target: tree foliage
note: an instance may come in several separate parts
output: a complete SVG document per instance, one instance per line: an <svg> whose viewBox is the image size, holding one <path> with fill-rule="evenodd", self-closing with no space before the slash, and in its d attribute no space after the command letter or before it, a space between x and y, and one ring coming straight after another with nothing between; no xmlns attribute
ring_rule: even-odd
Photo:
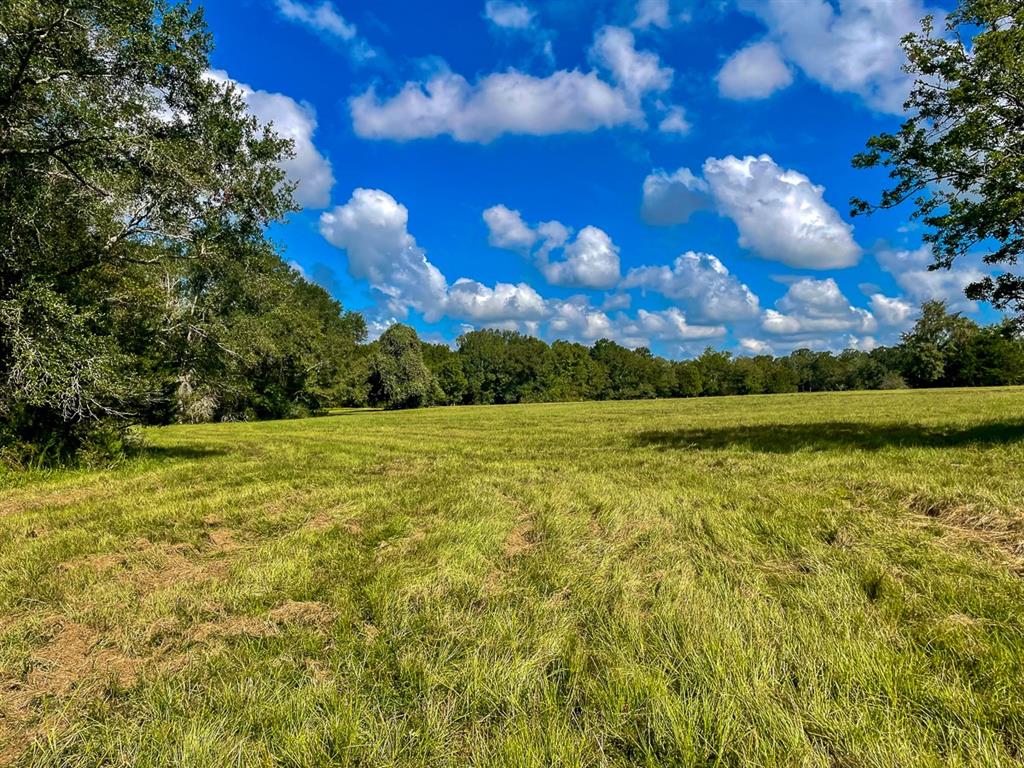
<svg viewBox="0 0 1024 768"><path fill-rule="evenodd" d="M320 408L331 398L338 368L364 334L361 317L342 314L336 302L285 266L265 237L266 226L292 210L291 191L279 166L292 144L255 122L234 89L208 76L209 37L199 11L163 0L12 0L0 4L0 418L0 450L36 450L59 460L75 454L94 433L117 432L133 422L277 416Z"/></svg>
<svg viewBox="0 0 1024 768"><path fill-rule="evenodd" d="M495 404L547 401L608 400L885 389L913 387L944 387L1024 384L1024 340L1013 323L982 326L936 302L925 303L914 328L904 334L899 345L866 351L849 349L839 353L800 348L785 356L739 356L709 347L692 360L672 361L654 355L646 348L630 349L605 338L590 346L564 341L550 343L515 332L490 330L468 332L459 337L456 350L440 344L421 344L419 348L429 376L425 383L415 353L415 331L405 326L394 326L372 347L375 362L370 379L373 402L391 407L437 404ZM414 397L403 390L403 381L415 381Z"/></svg>
<svg viewBox="0 0 1024 768"><path fill-rule="evenodd" d="M430 372L424 363L421 343L414 329L404 324L395 324L386 330L376 343L376 349L371 359L370 374L370 403L392 409L413 408L431 404L434 391L434 383Z"/></svg>
<svg viewBox="0 0 1024 768"><path fill-rule="evenodd" d="M936 268L950 268L956 260L975 248L990 249L984 261L1011 267L1004 273L978 281L967 288L969 298L991 301L996 308L1013 310L1024 321L1024 278L1012 269L1024 252L1024 5L1017 0L961 0L957 9L948 17L945 36L936 35L932 18L923 20L921 33L907 35L902 42L908 61L906 69L916 80L905 107L908 115L897 134L883 133L868 140L867 151L854 157L853 165L860 168L885 167L894 183L875 205L859 199L852 200L855 215L912 201L916 208L913 215L929 227L924 239L933 246Z"/></svg>

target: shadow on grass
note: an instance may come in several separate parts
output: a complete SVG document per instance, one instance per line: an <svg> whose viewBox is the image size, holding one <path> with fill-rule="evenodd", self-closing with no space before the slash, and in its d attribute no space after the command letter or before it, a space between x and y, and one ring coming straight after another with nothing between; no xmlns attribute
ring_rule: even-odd
<svg viewBox="0 0 1024 768"><path fill-rule="evenodd" d="M152 446L144 445L138 449L135 455L140 458L162 460L203 459L226 455L227 451L220 448L216 448L189 446Z"/></svg>
<svg viewBox="0 0 1024 768"><path fill-rule="evenodd" d="M387 409L376 407L366 407L362 408L340 409L330 409L320 417L337 417L362 415L372 413L388 412Z"/></svg>
<svg viewBox="0 0 1024 768"><path fill-rule="evenodd" d="M827 422L800 424L771 424L691 429L643 431L632 437L635 446L685 450L719 450L737 447L763 453L787 453L805 450L849 449L876 450L888 447L909 447L951 448L970 445L985 446L1024 442L1024 420L989 422L963 429L935 427L902 423L881 424L858 422Z"/></svg>

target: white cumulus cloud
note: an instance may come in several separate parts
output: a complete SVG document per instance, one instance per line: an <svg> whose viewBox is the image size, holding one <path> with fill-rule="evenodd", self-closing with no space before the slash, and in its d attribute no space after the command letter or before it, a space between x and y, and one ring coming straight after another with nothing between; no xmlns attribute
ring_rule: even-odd
<svg viewBox="0 0 1024 768"><path fill-rule="evenodd" d="M664 107L665 111L664 115L658 124L658 130L662 133L679 136L683 136L689 133L692 127L686 115L686 111L682 106L676 105L672 105Z"/></svg>
<svg viewBox="0 0 1024 768"><path fill-rule="evenodd" d="M894 297L888 297L880 293L875 293L870 298L869 304L873 313L882 325L899 327L907 325L915 313L914 305L900 298Z"/></svg>
<svg viewBox="0 0 1024 768"><path fill-rule="evenodd" d="M383 294L392 312L402 314L411 306L435 321L442 314L447 294L447 285L444 275L427 260L425 252L408 231L408 209L382 190L358 188L347 203L321 215L320 232L330 243L347 252L349 273L354 277L367 280L373 288Z"/></svg>
<svg viewBox="0 0 1024 768"><path fill-rule="evenodd" d="M688 322L683 312L677 308L673 307L662 311L649 311L642 309L637 311L636 320L623 328L623 333L651 338L666 342L708 339L727 335L727 329L720 325L693 325Z"/></svg>
<svg viewBox="0 0 1024 768"><path fill-rule="evenodd" d="M606 26L597 32L591 51L591 57L596 63L609 71L614 81L630 94L637 96L647 93L664 91L671 85L673 77L673 69L662 66L659 56L655 52L637 50L635 46L635 37L631 31L622 27Z"/></svg>
<svg viewBox="0 0 1024 768"><path fill-rule="evenodd" d="M551 337L591 342L601 338L612 338L616 336L616 330L609 316L604 312L593 308L586 301L555 302L552 307L553 315L548 324L548 332Z"/></svg>
<svg viewBox="0 0 1024 768"><path fill-rule="evenodd" d="M861 250L852 237L852 229L824 199L824 189L799 172L780 168L769 155L739 157L729 156L720 159L710 158L703 165L704 174L719 211L733 220L739 230L741 246L751 249L763 258L782 262L792 267L820 269L849 267L859 262Z"/></svg>
<svg viewBox="0 0 1024 768"><path fill-rule="evenodd" d="M561 222L549 220L531 228L522 218L520 213L503 205L496 205L486 210L483 215L489 231L488 241L493 246L532 256L538 269L549 283L554 285L600 289L610 289L619 282L620 274L619 248L606 232L595 226L586 226L572 238L572 231Z"/></svg>
<svg viewBox="0 0 1024 768"><path fill-rule="evenodd" d="M646 222L655 226L671 226L685 223L694 212L710 207L711 202L706 182L698 178L688 168L681 168L671 174L661 170L654 171L645 178L643 185L643 200L640 214Z"/></svg>
<svg viewBox="0 0 1024 768"><path fill-rule="evenodd" d="M691 251L679 256L672 265L646 266L631 269L621 284L622 289L638 288L655 292L670 299L687 302L699 317L714 321L739 320L757 317L760 311L759 299L726 268L718 258L712 255Z"/></svg>
<svg viewBox="0 0 1024 768"><path fill-rule="evenodd" d="M497 283L493 289L473 280L461 277L449 289L445 312L450 315L479 322L487 322L515 320L520 321L539 320L547 314L548 310L545 300L531 287L524 283L513 284Z"/></svg>
<svg viewBox="0 0 1024 768"><path fill-rule="evenodd" d="M613 287L618 283L620 275L619 249L605 231L593 226L586 226L577 234L575 239L563 247L561 260L551 261L545 251L538 255L538 267L549 283L556 285L605 289Z"/></svg>
<svg viewBox="0 0 1024 768"><path fill-rule="evenodd" d="M773 346L766 341L755 338L741 338L739 341L740 347L744 353L754 355L762 355L773 354Z"/></svg>
<svg viewBox="0 0 1024 768"><path fill-rule="evenodd" d="M587 132L633 123L642 123L643 114L623 91L605 82L594 72L584 73L577 70L559 70L546 77L537 77L514 70L491 74L472 84L460 75L446 71L436 74L426 82L409 82L393 97L381 99L373 88L349 100L355 133L363 138L375 139L410 140L448 135L460 142L487 143L506 133L540 136L572 132Z"/></svg>
<svg viewBox="0 0 1024 768"><path fill-rule="evenodd" d="M915 305L931 300L943 300L952 309L960 311L975 311L978 305L964 296L964 289L970 284L981 280L988 275L979 259L962 259L951 269L929 270L929 266L934 263L933 252L928 244L916 249L901 249L884 246L876 250L875 257L880 267L891 274L898 285Z"/></svg>
<svg viewBox="0 0 1024 768"><path fill-rule="evenodd" d="M782 58L781 53L775 44L768 42L758 42L741 49L728 58L716 77L720 95L733 100L763 99L791 84L793 78L791 70Z"/></svg>
<svg viewBox="0 0 1024 768"><path fill-rule="evenodd" d="M489 244L496 247L528 254L538 240L540 236L524 222L520 212L499 204L487 209L482 214L489 231Z"/></svg>
<svg viewBox="0 0 1024 768"><path fill-rule="evenodd" d="M927 6L920 0L840 0L837 5L829 0L747 0L740 5L766 24L769 35L778 45L787 60L796 64L809 77L832 90L859 95L872 109L898 114L909 91L909 77L900 69L906 60L899 43L902 35L920 29L920 20L927 15L936 16L936 28L941 28L943 12Z"/></svg>
<svg viewBox="0 0 1024 768"><path fill-rule="evenodd" d="M764 331L782 336L798 336L808 334L861 333L873 333L879 325L871 312L861 308L853 307L832 278L822 280L803 278L791 284L785 295L776 304L779 310L767 309L763 316L761 326Z"/></svg>
<svg viewBox="0 0 1024 768"><path fill-rule="evenodd" d="M259 90L232 79L224 70L210 70L206 76L218 83L232 85L245 103L248 110L261 123L271 125L274 132L280 136L292 140L294 147L294 157L286 158L281 164L289 181L296 184L295 195L296 203L302 207L323 208L329 204L334 181L331 163L315 146L313 139L317 126L316 111L308 104L299 102L283 94Z"/></svg>
<svg viewBox="0 0 1024 768"><path fill-rule="evenodd" d="M374 86L348 101L355 132L362 138L404 141L449 135L458 142L488 143L505 134L542 136L565 133L583 133L626 125L646 126L642 98L647 94L669 88L673 70L662 66L656 53L636 50L632 31L617 27L604 27L597 33L589 55L594 64L610 73L612 82L605 81L598 72L560 69L542 78L513 69L486 75L471 83L463 76L443 68L424 81L408 81L395 95L381 97ZM666 129L680 129L679 114Z"/></svg>
<svg viewBox="0 0 1024 768"><path fill-rule="evenodd" d="M493 24L502 28L523 30L530 27L536 14L527 4L508 0L488 0L485 4L485 17Z"/></svg>
<svg viewBox="0 0 1024 768"><path fill-rule="evenodd" d="M667 30L671 25L669 0L637 0L635 11L635 18L631 25L638 29L645 29L655 27Z"/></svg>

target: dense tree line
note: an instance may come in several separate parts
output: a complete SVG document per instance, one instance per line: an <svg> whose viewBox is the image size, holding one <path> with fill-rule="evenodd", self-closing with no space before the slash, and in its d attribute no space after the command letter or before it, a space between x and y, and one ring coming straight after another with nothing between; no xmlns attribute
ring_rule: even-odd
<svg viewBox="0 0 1024 768"><path fill-rule="evenodd" d="M280 168L293 147L249 116L237 92L207 76L211 41L200 12L160 0L13 0L0 3L0 458L15 462L64 460L76 456L104 457L120 452L128 424L282 416L315 411L343 397L341 375L366 332L361 316L343 313L336 300L285 265L265 235L266 227L293 209L292 194Z"/></svg>
<svg viewBox="0 0 1024 768"><path fill-rule="evenodd" d="M847 350L838 354L801 348L786 356L739 356L709 348L693 360L672 361L653 355L647 348L629 349L605 338L590 346L558 340L551 344L514 331L480 330L460 335L456 348L417 341L414 329L397 324L364 350L367 379L363 386L347 390L350 404L398 408L428 405L481 404L584 400L608 400L931 387L1010 385L1024 383L1024 341L1013 323L984 326L947 309L942 302L926 302L914 328L903 336L900 344L867 351Z"/></svg>

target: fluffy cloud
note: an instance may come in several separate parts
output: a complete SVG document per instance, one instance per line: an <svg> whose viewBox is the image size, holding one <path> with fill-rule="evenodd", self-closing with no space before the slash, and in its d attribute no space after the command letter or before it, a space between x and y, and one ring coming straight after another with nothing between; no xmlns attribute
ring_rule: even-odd
<svg viewBox="0 0 1024 768"><path fill-rule="evenodd" d="M529 253L538 240L539 235L524 222L519 211L510 209L503 205L496 205L484 211L483 218L488 227L489 235L488 241L491 246L523 253Z"/></svg>
<svg viewBox="0 0 1024 768"><path fill-rule="evenodd" d="M449 72L438 73L425 83L409 82L392 98L381 100L373 88L349 101L355 133L362 138L408 140L449 135L457 141L487 143L504 134L519 134L539 136L570 132L589 132L631 123L642 124L643 114L624 92L601 80L595 72L583 73L577 70L559 70L547 77L539 78L513 70L489 75L472 85L460 75Z"/></svg>
<svg viewBox="0 0 1024 768"><path fill-rule="evenodd" d="M773 347L766 341L754 338L740 338L739 344L742 351L747 354L758 355L773 354Z"/></svg>
<svg viewBox="0 0 1024 768"><path fill-rule="evenodd" d="M757 157L708 158L703 165L703 178L698 178L687 167L670 174L658 169L644 179L641 215L647 223L657 226L669 226L685 223L696 210L713 208L734 221L739 231L741 245L753 250L763 258L779 261L793 267L821 269L848 267L858 262L862 251L852 238L852 229L823 198L824 189L799 172L780 168L768 154Z"/></svg>
<svg viewBox="0 0 1024 768"><path fill-rule="evenodd" d="M671 26L669 0L638 0L635 11L635 18L631 25L638 29L646 29L654 26L665 30Z"/></svg>
<svg viewBox="0 0 1024 768"><path fill-rule="evenodd" d="M429 323L446 316L480 326L524 330L529 333L591 342L599 338L610 338L630 346L648 345L653 341L676 343L721 337L728 332L722 325L690 323L683 311L675 307L660 311L639 310L633 316L621 311L611 316L604 310L593 306L588 298L579 296L567 300L546 298L526 283L498 283L492 287L464 277L449 284L444 275L429 260L408 229L408 210L385 191L370 189L356 189L347 203L321 215L320 231L329 242L347 252L349 273L355 278L367 280L383 302L371 319L381 320L381 327L407 315L409 308L421 312ZM549 263L552 267L568 271L574 281L596 264L603 265L606 257L615 260L614 281L610 271L602 274L604 282L618 281L618 250L607 235L595 227L585 227L574 240L569 238L568 230L557 222L548 222L533 229L543 249L548 242L560 242L564 248L563 260ZM506 221L521 222L519 214L500 205L488 210ZM614 301L606 309L626 307L628 303Z"/></svg>
<svg viewBox="0 0 1024 768"><path fill-rule="evenodd" d="M970 284L981 280L989 274L982 269L979 260L961 261L952 269L929 270L928 266L934 263L931 246L926 245L914 250L908 250L883 247L877 250L875 257L880 267L891 274L898 285L915 305L934 299L945 301L952 309L962 311L975 311L978 304L965 298L964 289Z"/></svg>
<svg viewBox="0 0 1024 768"><path fill-rule="evenodd" d="M763 330L776 335L792 337L809 334L860 333L873 333L877 328L877 321L869 311L852 306L832 278L821 280L803 278L793 283L776 305L780 311L769 309L764 314L761 325Z"/></svg>
<svg viewBox="0 0 1024 768"><path fill-rule="evenodd" d="M298 102L283 94L257 90L246 84L233 80L224 70L211 70L206 76L219 83L232 85L243 100L250 113L262 123L271 125L275 133L284 138L292 140L294 144L294 156L283 161L282 165L289 181L296 184L295 199L301 207L322 208L328 205L334 181L331 163L319 151L312 140L317 127L316 112L310 105Z"/></svg>
<svg viewBox="0 0 1024 768"><path fill-rule="evenodd" d="M656 292L670 299L688 302L701 318L716 321L748 319L758 316L760 309L758 298L727 269L714 255L691 252L679 256L671 266L644 266L630 270L620 287L624 289L639 288Z"/></svg>
<svg viewBox="0 0 1024 768"><path fill-rule="evenodd" d="M636 97L646 93L664 91L672 84L673 72L672 68L662 67L659 56L655 53L647 51L636 51L634 34L626 28L607 26L598 31L591 49L591 60L609 71L613 79L617 83L628 93Z"/></svg>
<svg viewBox="0 0 1024 768"><path fill-rule="evenodd" d="M660 121L658 125L658 130L663 133L681 136L688 134L692 127L687 118L686 113L683 107L676 105L667 106L664 116Z"/></svg>
<svg viewBox="0 0 1024 768"><path fill-rule="evenodd" d="M430 323L445 315L485 323L539 320L550 312L544 299L529 285L498 283L492 288L470 279L460 278L449 286L445 277L427 258L425 253L408 230L408 209L384 191L371 189L355 189L349 202L321 215L320 231L329 242L347 252L349 272L353 277L366 280L383 297L387 313L403 317L410 307L422 313Z"/></svg>
<svg viewBox="0 0 1024 768"><path fill-rule="evenodd" d="M638 310L636 320L632 323L625 326L621 331L627 336L640 336L668 342L675 342L714 338L726 335L727 330L724 326L690 325L684 314L677 308L672 307L666 310L653 312L642 309Z"/></svg>
<svg viewBox="0 0 1024 768"><path fill-rule="evenodd" d="M533 257L537 267L549 283L555 285L601 289L613 288L618 282L620 275L619 249L605 231L593 226L586 226L571 240L571 230L558 221L544 222L533 228L526 224L518 211L511 210L502 204L485 210L483 216L489 230L489 243L494 246L517 252L524 255L530 254L536 244L540 245ZM562 254L554 260L552 255L560 249Z"/></svg>
<svg viewBox="0 0 1024 768"><path fill-rule="evenodd" d="M564 247L562 252L563 258L557 261L550 261L545 251L538 256L538 267L549 283L556 285L605 289L613 287L618 283L620 275L619 249L605 231L593 226L586 226L577 235L575 239Z"/></svg>
<svg viewBox="0 0 1024 768"><path fill-rule="evenodd" d="M661 311L649 311L641 309L632 317L621 311L611 318L604 312L594 309L584 300L572 300L552 304L553 314L547 326L548 336L591 342L600 338L612 339L628 347L650 346L652 342L681 343L697 340L718 338L728 333L724 326L693 325L689 323L684 313L676 307Z"/></svg>
<svg viewBox="0 0 1024 768"><path fill-rule="evenodd" d="M553 33L541 27L537 22L537 14L529 5L511 0L488 0L485 4L484 17L490 22L492 29L500 33L517 35L533 42L535 53L541 56L549 62L555 61L552 43Z"/></svg>
<svg viewBox="0 0 1024 768"><path fill-rule="evenodd" d="M643 185L643 200L640 214L646 222L655 226L670 226L685 223L695 211L711 206L706 182L698 178L687 168L681 168L669 176L664 170L656 170L645 178Z"/></svg>
<svg viewBox="0 0 1024 768"><path fill-rule="evenodd" d="M589 55L594 63L610 72L614 83L605 82L596 71L559 70L541 78L515 70L489 74L472 83L460 75L444 69L423 81L406 82L397 94L382 99L373 87L348 101L355 131L361 138L405 141L447 135L461 142L487 143L505 134L541 136L565 133L588 132L630 124L643 127L645 122L641 99L648 93L665 90L671 82L672 69L662 67L656 53L637 51L631 31L616 27L605 27L598 32Z"/></svg>
<svg viewBox="0 0 1024 768"><path fill-rule="evenodd" d="M277 9L285 18L305 26L319 34L342 42L354 60L360 63L376 57L376 51L364 40L358 36L357 28L341 16L329 0L322 2L317 6L307 5L297 0L276 0Z"/></svg>
<svg viewBox="0 0 1024 768"><path fill-rule="evenodd" d="M497 283L493 289L473 280L460 278L449 289L445 310L447 314L479 322L523 321L538 320L548 315L548 308L544 299L531 287L524 283L515 284Z"/></svg>
<svg viewBox="0 0 1024 768"><path fill-rule="evenodd" d="M617 331L608 315L591 307L586 301L566 301L553 303L553 315L548 324L548 332L550 336L591 342L601 338L613 338L617 336Z"/></svg>
<svg viewBox="0 0 1024 768"><path fill-rule="evenodd" d="M508 29L526 29L530 27L535 16L535 12L525 4L508 0L487 0L485 7L485 17L496 26Z"/></svg>
<svg viewBox="0 0 1024 768"><path fill-rule="evenodd" d="M861 250L852 238L852 229L823 198L824 189L799 172L780 168L769 155L739 158L730 156L720 159L709 158L703 165L704 174L719 211L733 220L739 230L741 246L752 249L763 258L782 262L792 267L820 269L850 267L859 261Z"/></svg>
<svg viewBox="0 0 1024 768"><path fill-rule="evenodd" d="M425 252L408 231L408 210L387 193L380 190L359 188L355 190L347 204L321 214L320 232L330 243L347 252L349 272L354 277L367 280L373 288L384 296L391 312L402 315L411 306L433 321L443 313L447 292L445 276L427 260Z"/></svg>
<svg viewBox="0 0 1024 768"><path fill-rule="evenodd" d="M720 95L733 100L762 99L788 86L792 81L792 72L784 61L777 46L769 42L758 42L741 49L729 57L716 77Z"/></svg>
<svg viewBox="0 0 1024 768"><path fill-rule="evenodd" d="M910 303L899 298L888 297L880 293L874 293L870 298L869 304L873 313L882 325L899 327L907 325L915 312L915 307Z"/></svg>
<svg viewBox="0 0 1024 768"><path fill-rule="evenodd" d="M930 14L940 20L936 28L941 28L942 12L928 7L920 0L840 0L837 8L828 0L748 0L741 4L767 26L771 38L777 42L786 59L796 64L808 77L833 90L857 94L873 109L898 114L909 89L909 77L900 69L905 60L899 43L902 36L919 28L920 19Z"/></svg>

